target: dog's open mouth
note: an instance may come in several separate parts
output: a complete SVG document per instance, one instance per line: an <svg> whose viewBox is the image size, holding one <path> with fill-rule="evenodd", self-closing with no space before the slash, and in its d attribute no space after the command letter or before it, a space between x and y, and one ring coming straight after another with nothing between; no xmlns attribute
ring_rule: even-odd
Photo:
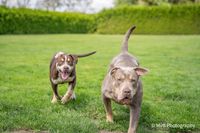
<svg viewBox="0 0 200 133"><path fill-rule="evenodd" d="M65 70L61 72L61 77L63 80L67 80L67 79L69 76L70 75L68 71Z"/></svg>
<svg viewBox="0 0 200 133"><path fill-rule="evenodd" d="M128 97L126 97L122 99L121 102L122 103L127 105L131 103L131 99Z"/></svg>

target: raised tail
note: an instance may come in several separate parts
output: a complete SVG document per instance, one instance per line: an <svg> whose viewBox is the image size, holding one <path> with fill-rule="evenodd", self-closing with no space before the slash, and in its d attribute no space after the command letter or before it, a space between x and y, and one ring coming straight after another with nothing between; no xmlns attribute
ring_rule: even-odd
<svg viewBox="0 0 200 133"><path fill-rule="evenodd" d="M129 27L129 29L126 33L124 39L122 43L121 51L123 52L127 52L128 50L128 41L130 36L132 32L136 27L134 24L130 29Z"/></svg>
<svg viewBox="0 0 200 133"><path fill-rule="evenodd" d="M74 55L77 56L79 58L89 56L96 53L96 51L95 51L88 53L84 54Z"/></svg>

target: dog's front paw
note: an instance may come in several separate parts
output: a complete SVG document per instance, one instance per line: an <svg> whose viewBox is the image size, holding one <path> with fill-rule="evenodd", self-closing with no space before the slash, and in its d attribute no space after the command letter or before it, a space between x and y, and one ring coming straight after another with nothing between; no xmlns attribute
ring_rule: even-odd
<svg viewBox="0 0 200 133"><path fill-rule="evenodd" d="M50 102L54 104L58 102L58 99L55 97L53 97L52 101Z"/></svg>
<svg viewBox="0 0 200 133"><path fill-rule="evenodd" d="M136 133L136 129L135 129L131 127L129 127L128 132L129 133Z"/></svg>
<svg viewBox="0 0 200 133"><path fill-rule="evenodd" d="M66 104L70 99L68 97L64 96L61 100L62 105L63 104Z"/></svg>
<svg viewBox="0 0 200 133"><path fill-rule="evenodd" d="M106 119L106 122L113 123L115 122L111 119Z"/></svg>
<svg viewBox="0 0 200 133"><path fill-rule="evenodd" d="M113 123L113 119L111 115L107 115L106 118L106 122L110 122Z"/></svg>

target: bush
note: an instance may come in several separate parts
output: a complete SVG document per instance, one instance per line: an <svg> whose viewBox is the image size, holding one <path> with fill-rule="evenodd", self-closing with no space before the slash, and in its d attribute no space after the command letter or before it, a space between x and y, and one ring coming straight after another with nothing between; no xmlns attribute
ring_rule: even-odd
<svg viewBox="0 0 200 133"><path fill-rule="evenodd" d="M183 6L177 6L165 7L167 6L155 7L157 6L150 7L128 6L120 7L113 9L105 10L99 14L97 31L98 33L107 34L121 34L123 33L133 24L137 26L137 30L135 32L139 34L200 34L200 5L187 5Z"/></svg>
<svg viewBox="0 0 200 133"><path fill-rule="evenodd" d="M3 7L0 7L0 34L17 34L56 33L88 33L95 32L103 34L123 34L133 24L137 26L136 34L200 34L200 5L182 5L180 6L172 6L168 7L164 6L143 7L137 6L125 6L107 10L102 11L99 14L93 15L77 13L64 13L44 11L39 10L23 9L11 9Z"/></svg>
<svg viewBox="0 0 200 133"><path fill-rule="evenodd" d="M93 32L96 23L95 22L95 18L91 15L87 15L79 13L66 13L52 12L35 10L27 9L13 9L3 8L4 7L0 8L0 34L22 34L49 33L84 33Z"/></svg>

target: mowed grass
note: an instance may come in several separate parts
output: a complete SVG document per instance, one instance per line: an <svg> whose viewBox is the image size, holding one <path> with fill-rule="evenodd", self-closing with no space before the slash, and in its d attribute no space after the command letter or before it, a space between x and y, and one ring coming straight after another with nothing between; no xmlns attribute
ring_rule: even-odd
<svg viewBox="0 0 200 133"><path fill-rule="evenodd" d="M62 34L60 35L6 35L0 36L0 132L7 132L20 129L27 129L36 131L45 131L61 133L93 133L101 131L117 131L126 132L129 125L129 109L123 106L113 103L114 123L107 123L105 119L105 113L101 98L101 84L112 58L120 52L120 45L123 38L123 35L92 35ZM200 127L200 56L200 36L196 35L190 36L155 36L133 35L129 41L129 51L139 59L141 66L148 68L150 71L148 75L142 77L144 88L144 93L141 114L138 131L139 133L162 132L166 130L172 132L193 130L198 132ZM52 91L49 80L49 63L53 55L58 51L63 51L69 53L85 53L96 50L96 54L86 58L79 59L77 66L77 84L75 90L77 97L77 101L70 101L67 105L57 104L51 104ZM152 124L163 124L194 124L196 128L156 128L152 128ZM59 90L60 94L64 95L67 85L60 85Z"/></svg>

